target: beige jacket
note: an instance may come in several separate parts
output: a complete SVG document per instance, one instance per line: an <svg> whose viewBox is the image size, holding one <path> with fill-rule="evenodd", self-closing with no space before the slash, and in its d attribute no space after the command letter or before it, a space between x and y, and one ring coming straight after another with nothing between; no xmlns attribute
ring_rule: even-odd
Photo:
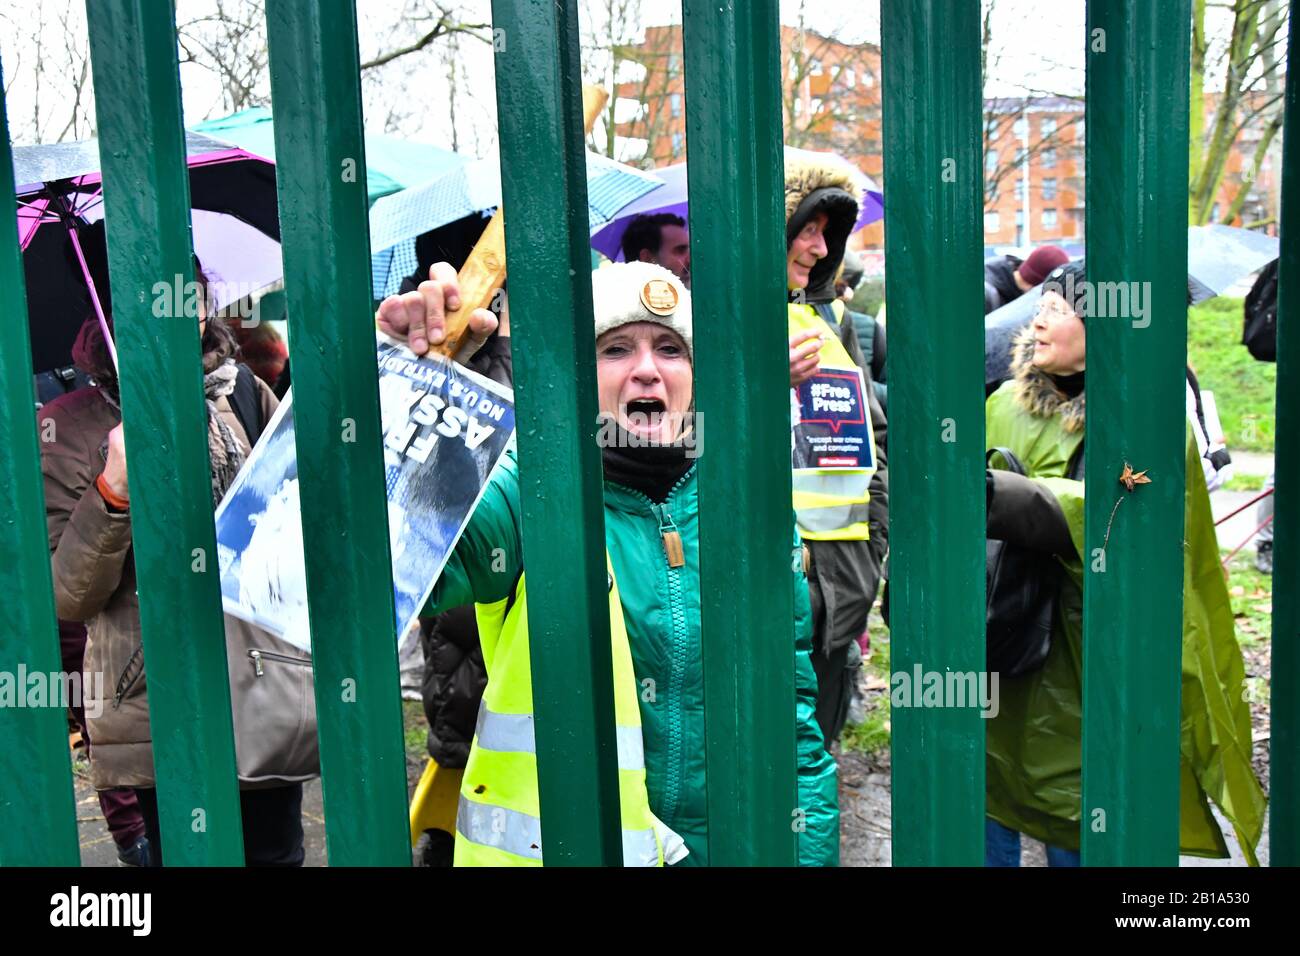
<svg viewBox="0 0 1300 956"><path fill-rule="evenodd" d="M155 786L136 576L132 559L131 516L110 511L94 483L105 465L107 433L120 422L120 415L96 386L74 391L40 408L37 414L43 437L41 456L57 615L62 619L87 623L88 638L84 663L84 674L102 674L102 680L85 680L88 729L93 748L91 778L96 788ZM258 752L258 740L286 739L256 724L263 715L256 702L235 698L234 715L242 783L256 782L257 773L244 771L266 763L267 754ZM272 646L275 639L240 621L226 617L227 647L232 682L254 665L240 649ZM266 691L282 694L287 690L311 700L311 671L309 666L281 667L266 684ZM227 398L218 399L217 409L246 454L250 449L247 436ZM264 421L269 422L278 401L260 379L257 383ZM178 622L177 639L184 639L183 622Z"/></svg>

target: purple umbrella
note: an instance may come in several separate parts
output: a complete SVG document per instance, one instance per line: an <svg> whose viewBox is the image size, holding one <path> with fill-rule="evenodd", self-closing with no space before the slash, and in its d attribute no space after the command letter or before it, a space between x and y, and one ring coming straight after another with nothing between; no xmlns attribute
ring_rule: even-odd
<svg viewBox="0 0 1300 956"><path fill-rule="evenodd" d="M613 261L620 261L622 257L621 245L623 235L632 219L640 215L653 215L667 212L687 219L688 210L687 163L680 163L651 171L665 183L621 209L615 219L594 229L591 236L591 244L594 249ZM857 172L857 176L863 181L865 196L853 232L884 218L883 194L869 177ZM834 161L846 165L847 161L831 153L816 153L786 146L786 155L829 157Z"/></svg>
<svg viewBox="0 0 1300 956"><path fill-rule="evenodd" d="M95 314L105 330L110 351L114 350L105 319L111 310L103 238L102 181L94 167L99 156L94 140L80 143L14 149L18 230L24 260L35 373L71 365L70 348L86 315ZM270 286L282 278L274 165L264 158L191 133L186 137L191 191L191 217L195 250L212 280L210 290L217 309Z"/></svg>

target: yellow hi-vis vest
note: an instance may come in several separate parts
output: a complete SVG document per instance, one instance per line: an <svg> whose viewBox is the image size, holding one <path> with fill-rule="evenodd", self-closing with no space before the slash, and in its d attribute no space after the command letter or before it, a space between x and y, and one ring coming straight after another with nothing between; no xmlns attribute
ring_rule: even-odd
<svg viewBox="0 0 1300 956"><path fill-rule="evenodd" d="M869 487L873 470L861 468L849 469L794 468L792 472L793 500L799 532L802 538L812 540L864 540L869 538L868 509L870 500ZM811 305L791 303L787 309L789 336L811 331L823 332L824 337L819 356L821 369L860 369L844 347L839 336ZM843 303L835 302L832 306L840 322L845 321ZM792 428L797 428L797 402L792 391ZM874 444L868 405L865 410L869 439ZM864 390L863 402L870 401Z"/></svg>
<svg viewBox="0 0 1300 956"><path fill-rule="evenodd" d="M488 679L462 784L456 823L454 862L455 866L539 866L543 864L525 585L522 575L517 584L515 599L476 605L477 624ZM622 607L611 569L609 597L623 858L625 866L658 866L679 861L687 852L683 839L655 817L649 805L637 687Z"/></svg>

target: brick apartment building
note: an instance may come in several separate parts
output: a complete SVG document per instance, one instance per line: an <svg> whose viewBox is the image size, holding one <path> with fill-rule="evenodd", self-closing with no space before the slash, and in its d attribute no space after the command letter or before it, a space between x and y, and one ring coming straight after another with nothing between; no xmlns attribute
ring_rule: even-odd
<svg viewBox="0 0 1300 956"><path fill-rule="evenodd" d="M1084 107L1082 101L1059 97L986 99L984 112L985 164L984 245L1024 247L1049 243L1066 246L1081 242L1084 230L1083 189Z"/></svg>
<svg viewBox="0 0 1300 956"><path fill-rule="evenodd" d="M1084 106L1081 99L1067 97L987 98L984 109L984 239L986 250L1054 243L1073 251L1084 241ZM883 186L881 127L880 50L875 44L852 45L783 24L780 29L783 81L785 140L789 146L837 152ZM687 153L681 25L647 27L644 42L626 52L617 91L615 135L623 142L619 158L649 168L683 162ZM1254 183L1241 181L1262 133L1255 124L1243 130L1232 150L1210 221L1218 221L1242 187L1250 190L1234 225L1262 220L1276 214L1278 193L1275 163L1266 157ZM876 251L883 247L883 223L876 223L851 237L851 247ZM1207 126L1214 107L1214 94L1206 93Z"/></svg>

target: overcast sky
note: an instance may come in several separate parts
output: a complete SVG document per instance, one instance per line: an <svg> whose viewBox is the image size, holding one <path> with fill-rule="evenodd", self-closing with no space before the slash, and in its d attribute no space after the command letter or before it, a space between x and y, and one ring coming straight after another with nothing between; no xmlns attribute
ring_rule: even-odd
<svg viewBox="0 0 1300 956"><path fill-rule="evenodd" d="M1001 96L1040 92L1079 94L1083 92L1084 0L994 0L990 77L985 95ZM65 47L85 49L84 0L0 0L0 61L4 65L11 128L16 143L32 142L33 115L52 115L65 103L48 86L37 103L31 78L36 43L16 33L31 30L38 17L45 18L42 39L48 70L55 70ZM408 138L449 146L448 65L441 57L426 52L403 57L366 82L366 127L378 131L390 129ZM460 43L457 80L461 93L456 125L460 150L484 155L495 146L493 60L489 45L467 40ZM850 42L879 41L879 0L850 5L841 0L781 0L782 22L797 24L801 9L807 27ZM398 20L408 0L357 0L362 59L391 47L403 34ZM186 123L223 114L221 88L214 74L192 63L181 68ZM680 22L680 0L643 0L639 7L640 27ZM183 21L214 9L214 0L177 0L178 18ZM490 0L467 0L462 5L469 19L490 20ZM1231 25L1226 11L1210 8L1209 34L1222 34ZM52 119L42 134L49 140L59 136L64 119ZM605 27L584 19L584 37ZM582 7L601 8L605 0L593 0Z"/></svg>

